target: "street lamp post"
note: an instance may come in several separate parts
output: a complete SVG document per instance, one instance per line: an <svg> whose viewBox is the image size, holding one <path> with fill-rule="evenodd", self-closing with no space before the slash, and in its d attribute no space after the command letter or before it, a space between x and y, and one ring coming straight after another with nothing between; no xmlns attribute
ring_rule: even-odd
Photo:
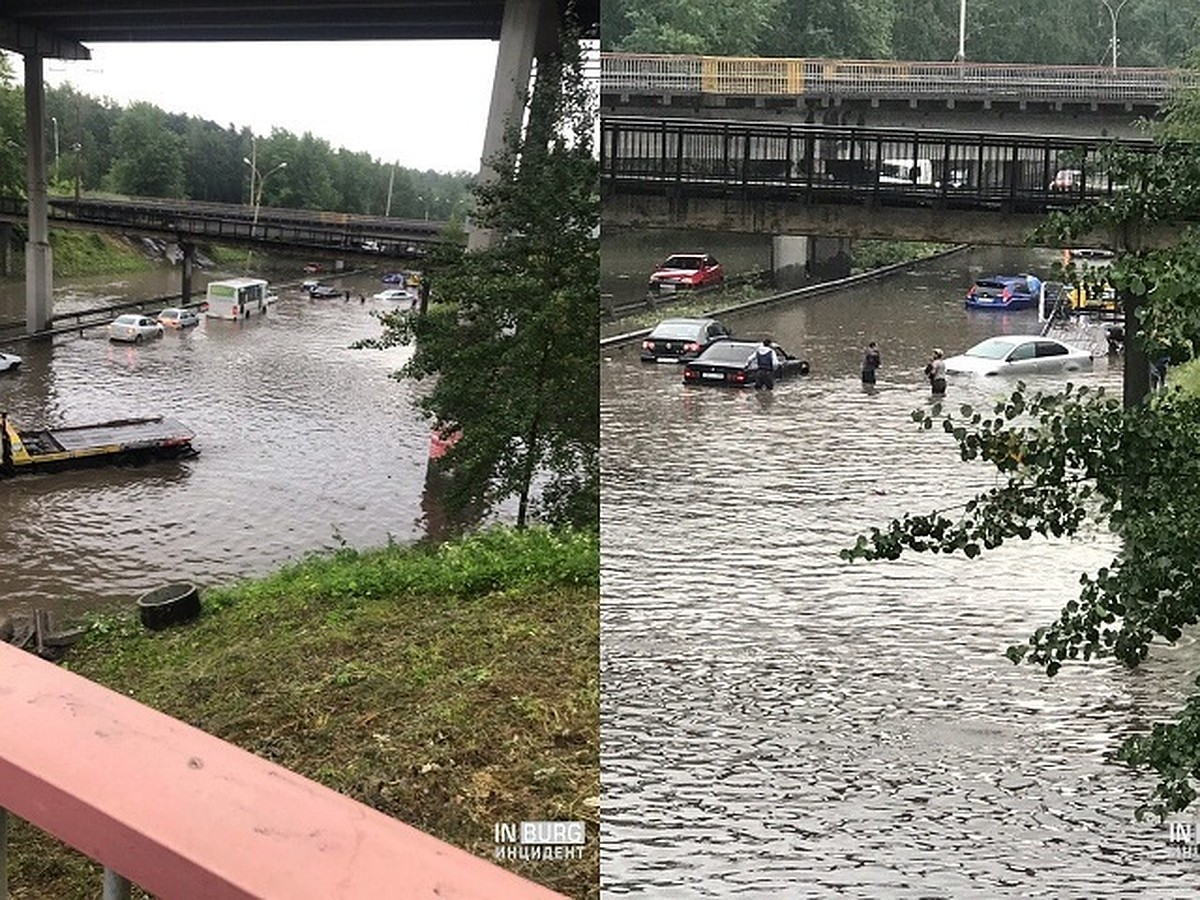
<svg viewBox="0 0 1200 900"><path fill-rule="evenodd" d="M958 51L954 61L961 63L965 61L965 36L966 14L966 0L960 0L959 31L959 36Z"/></svg>
<svg viewBox="0 0 1200 900"><path fill-rule="evenodd" d="M286 161L280 163L265 173L258 173L256 162L243 156L243 162L251 168L251 191L253 206L252 226L250 236L254 237L257 231L257 226L266 177L288 166ZM247 260L247 270L249 270L252 253L252 248L248 251Z"/></svg>
<svg viewBox="0 0 1200 900"><path fill-rule="evenodd" d="M59 157L59 135L58 122L57 118L52 116L54 153L53 180L56 183L58 179Z"/></svg>
<svg viewBox="0 0 1200 900"><path fill-rule="evenodd" d="M1128 0L1120 0L1115 9L1113 7L1108 0L1101 0L1108 11L1110 15L1112 29L1111 32L1111 46L1112 68L1117 70L1118 48L1117 25L1117 18L1120 11Z"/></svg>

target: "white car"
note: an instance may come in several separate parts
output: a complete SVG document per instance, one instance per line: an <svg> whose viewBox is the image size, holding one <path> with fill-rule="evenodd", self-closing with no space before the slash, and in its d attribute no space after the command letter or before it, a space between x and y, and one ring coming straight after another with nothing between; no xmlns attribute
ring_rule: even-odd
<svg viewBox="0 0 1200 900"><path fill-rule="evenodd" d="M988 339L972 347L963 354L948 358L945 362L947 374L1000 375L1017 375L1090 371L1093 367L1093 358L1091 353L1070 346L1058 340L1038 335L1006 335Z"/></svg>
<svg viewBox="0 0 1200 900"><path fill-rule="evenodd" d="M386 289L373 295L373 299L380 301L400 302L411 301L412 296L407 289Z"/></svg>
<svg viewBox="0 0 1200 900"><path fill-rule="evenodd" d="M167 327L180 329L198 325L200 320L197 314L190 309L182 308L167 308L158 313L157 321Z"/></svg>
<svg viewBox="0 0 1200 900"><path fill-rule="evenodd" d="M147 338L155 338L162 337L164 333L163 325L156 320L147 316L139 314L123 314L110 323L108 327L110 340L140 343Z"/></svg>
<svg viewBox="0 0 1200 900"><path fill-rule="evenodd" d="M22 361L21 357L14 354L0 352L0 372L14 369L20 365Z"/></svg>

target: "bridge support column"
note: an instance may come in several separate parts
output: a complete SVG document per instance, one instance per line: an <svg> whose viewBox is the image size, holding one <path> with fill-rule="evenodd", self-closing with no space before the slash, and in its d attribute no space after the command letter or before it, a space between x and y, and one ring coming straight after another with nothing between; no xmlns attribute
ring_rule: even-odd
<svg viewBox="0 0 1200 900"><path fill-rule="evenodd" d="M181 306L187 306L190 302L192 291L192 281L194 265L195 246L192 242L180 241L179 246L182 254L181 263Z"/></svg>
<svg viewBox="0 0 1200 900"><path fill-rule="evenodd" d="M786 290L800 286L808 281L810 238L803 236L775 235L772 240L772 263L773 285L777 288Z"/></svg>
<svg viewBox="0 0 1200 900"><path fill-rule="evenodd" d="M772 263L774 283L777 288L788 289L799 286L813 279L828 280L849 276L851 267L850 240L845 238L775 235L772 242Z"/></svg>
<svg viewBox="0 0 1200 900"><path fill-rule="evenodd" d="M24 90L26 129L28 218L28 238L25 249L26 289L26 332L31 334L46 329L50 322L52 287L52 254L49 242L48 219L48 192L46 174L45 104L42 57L30 54L24 57Z"/></svg>
<svg viewBox="0 0 1200 900"><path fill-rule="evenodd" d="M553 0L505 0L496 67L481 159L480 180L486 182L496 177L489 164L503 149L506 128L510 122L522 123L534 56L552 47L556 36L557 7ZM491 242L491 231L471 226L468 231L468 250L485 249Z"/></svg>
<svg viewBox="0 0 1200 900"><path fill-rule="evenodd" d="M0 274L6 276L11 274L12 270L12 250L13 228L11 223L0 223Z"/></svg>

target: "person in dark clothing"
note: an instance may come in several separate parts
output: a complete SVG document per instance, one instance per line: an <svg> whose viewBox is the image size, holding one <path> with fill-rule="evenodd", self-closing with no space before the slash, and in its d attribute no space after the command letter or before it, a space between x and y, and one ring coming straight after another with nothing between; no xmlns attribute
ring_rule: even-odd
<svg viewBox="0 0 1200 900"><path fill-rule="evenodd" d="M747 365L755 371L755 386L756 390L765 388L772 391L774 384L774 376L776 365L776 354L770 339L764 338L761 345L751 354L747 361Z"/></svg>
<svg viewBox="0 0 1200 900"><path fill-rule="evenodd" d="M946 369L943 352L939 349L934 349L930 359L925 368L925 373L930 382L932 394L939 397L945 394L947 385L946 378Z"/></svg>
<svg viewBox="0 0 1200 900"><path fill-rule="evenodd" d="M878 349L875 341L871 341L864 352L864 356L862 364L861 378L863 385L874 385L876 382L876 371L879 367L881 363L881 355Z"/></svg>

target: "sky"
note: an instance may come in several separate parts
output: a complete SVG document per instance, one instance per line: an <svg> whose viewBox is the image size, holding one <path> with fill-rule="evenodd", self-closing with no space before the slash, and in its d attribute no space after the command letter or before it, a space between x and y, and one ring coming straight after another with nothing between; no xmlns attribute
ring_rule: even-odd
<svg viewBox="0 0 1200 900"><path fill-rule="evenodd" d="M152 43L88 44L93 56L89 61L45 60L44 75L47 87L71 83L79 92L113 100L123 106L145 100L171 113L184 113L267 137L275 126L299 135L309 132L332 145L418 170L477 172L479 166L499 42L495 41L376 41L372 42Z"/></svg>

